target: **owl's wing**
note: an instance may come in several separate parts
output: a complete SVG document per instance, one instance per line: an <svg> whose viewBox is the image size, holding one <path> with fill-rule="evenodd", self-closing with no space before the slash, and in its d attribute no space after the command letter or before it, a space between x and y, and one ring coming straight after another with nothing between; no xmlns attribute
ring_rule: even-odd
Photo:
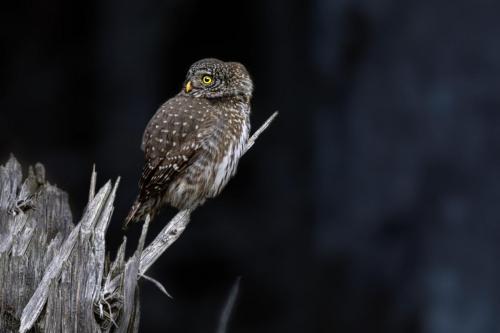
<svg viewBox="0 0 500 333"><path fill-rule="evenodd" d="M150 119L145 129L143 134L141 143L141 147L140 147L142 151L146 152L146 148L147 140L150 136L152 131L153 126L155 126L151 124L155 121L154 120L157 113L161 111L161 107L157 112L154 117Z"/></svg>
<svg viewBox="0 0 500 333"><path fill-rule="evenodd" d="M168 100L162 105L160 107L149 121L145 129L142 137L141 146L141 150L145 152L147 145L150 140L152 135L158 134L158 129L162 124L162 120L165 120L167 116L173 114L174 107L175 107L179 98L178 96L175 97Z"/></svg>
<svg viewBox="0 0 500 333"><path fill-rule="evenodd" d="M210 110L211 106L207 101L177 96L168 101L158 110L149 123L144 133L142 146L145 151L146 161L140 181L140 197L145 200L167 189L169 184L192 163L204 142L213 132L220 120Z"/></svg>
<svg viewBox="0 0 500 333"><path fill-rule="evenodd" d="M176 176L184 171L192 162L198 152L201 145L193 140L182 145L179 149L171 150L163 157L147 161L143 169L139 185L140 189L140 196L146 199L151 196L160 193L166 189L171 181L176 178Z"/></svg>
<svg viewBox="0 0 500 333"><path fill-rule="evenodd" d="M142 140L141 145L140 147L142 151L145 151L145 143L146 145L145 139L149 134L147 132L147 127L145 131L144 131Z"/></svg>
<svg viewBox="0 0 500 333"><path fill-rule="evenodd" d="M161 202L161 193L168 188L168 184L180 173L187 167L194 157L198 150L197 146L186 143L178 150L171 150L163 157L147 160L140 179L139 187L140 189L139 194L125 220L123 228L125 228L130 222L139 220L145 218L146 214L150 214L154 216L156 212L158 203Z"/></svg>

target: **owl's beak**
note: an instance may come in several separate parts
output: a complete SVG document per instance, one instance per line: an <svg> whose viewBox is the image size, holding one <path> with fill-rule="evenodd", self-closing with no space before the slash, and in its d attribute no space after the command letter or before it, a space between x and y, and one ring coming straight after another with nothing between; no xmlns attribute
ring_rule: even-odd
<svg viewBox="0 0 500 333"><path fill-rule="evenodd" d="M192 85L191 81L188 81L185 87L185 92L188 93L192 90Z"/></svg>

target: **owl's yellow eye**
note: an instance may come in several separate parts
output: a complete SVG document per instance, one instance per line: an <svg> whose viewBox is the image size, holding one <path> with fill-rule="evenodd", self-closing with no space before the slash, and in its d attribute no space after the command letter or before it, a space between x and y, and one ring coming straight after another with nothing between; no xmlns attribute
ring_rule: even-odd
<svg viewBox="0 0 500 333"><path fill-rule="evenodd" d="M213 81L213 80L212 76L208 75L206 75L202 77L202 80L201 80L204 85L210 85Z"/></svg>

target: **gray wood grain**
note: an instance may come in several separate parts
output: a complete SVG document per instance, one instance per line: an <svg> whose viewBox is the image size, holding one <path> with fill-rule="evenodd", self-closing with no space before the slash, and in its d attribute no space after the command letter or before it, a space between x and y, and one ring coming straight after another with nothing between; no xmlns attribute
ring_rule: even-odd
<svg viewBox="0 0 500 333"><path fill-rule="evenodd" d="M73 224L66 193L45 181L45 171L41 165L29 169L28 175L23 182L21 165L12 156L5 166L0 166L0 332L137 332L139 319L137 289L138 258L143 248L126 263L124 258L125 242L120 248L114 262L106 267L105 234L111 218L118 182L113 185L109 181L95 194L96 175L93 171L89 196L89 202L78 225Z"/></svg>

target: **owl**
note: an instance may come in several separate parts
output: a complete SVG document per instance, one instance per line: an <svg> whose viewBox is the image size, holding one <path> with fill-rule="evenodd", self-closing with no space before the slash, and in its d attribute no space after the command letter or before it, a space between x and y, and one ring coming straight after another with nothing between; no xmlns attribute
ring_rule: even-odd
<svg viewBox="0 0 500 333"><path fill-rule="evenodd" d="M190 66L183 87L179 93L164 103L149 122L144 132L141 147L145 154L145 162L139 184L139 193L125 221L124 228L131 222L145 219L147 213L153 218L162 206L169 205L179 209L193 209L204 203L207 198L213 198L221 192L236 171L239 160L243 153L248 139L250 128L250 105L253 89L253 83L247 70L242 64L234 62L225 62L215 59L203 59Z"/></svg>

